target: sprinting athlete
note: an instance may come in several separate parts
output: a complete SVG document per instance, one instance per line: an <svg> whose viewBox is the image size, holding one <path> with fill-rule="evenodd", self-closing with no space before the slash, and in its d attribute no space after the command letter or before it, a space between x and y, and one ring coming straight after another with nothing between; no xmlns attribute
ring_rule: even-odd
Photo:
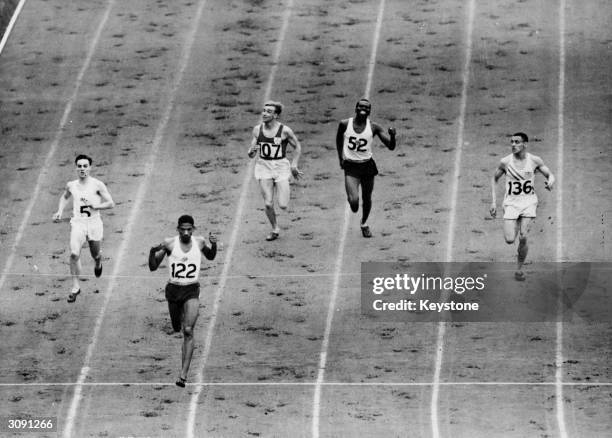
<svg viewBox="0 0 612 438"><path fill-rule="evenodd" d="M371 112L371 102L365 98L358 101L355 108L355 117L342 120L337 129L336 144L340 168L344 170L345 178L345 187L349 204L352 211L356 213L359 208L359 186L361 185L362 196L363 200L361 226L362 237L369 238L373 236L367 222L372 206L372 194L374 186L374 179L378 172L376 164L372 156L372 148L374 137L378 137L388 149L394 150L396 146L396 130L392 127L388 128L388 138L381 126L376 123L370 121L369 116Z"/></svg>
<svg viewBox="0 0 612 438"><path fill-rule="evenodd" d="M502 175L506 175L503 206L504 232L505 241L509 244L513 244L518 234L519 239L517 259L517 270L514 278L519 281L525 281L525 276L522 270L528 251L527 236L531 220L535 218L538 200L535 190L535 173L538 171L546 177L545 188L551 191L555 182L555 177L540 157L527 152L526 147L529 138L525 133L519 132L511 136L512 153L502 158L492 178L492 200L490 211L491 217L496 217L497 212L496 193L496 184Z"/></svg>
<svg viewBox="0 0 612 438"><path fill-rule="evenodd" d="M258 181L264 201L266 215L272 227L272 231L265 239L269 241L276 240L281 232L277 222L277 216L274 207L274 195L276 191L278 205L282 210L286 210L290 197L290 185L289 180L292 175L297 180L303 173L297 168L301 152L301 145L291 128L280 123L279 118L282 111L282 103L269 101L264 104L262 115L262 123L255 126L252 131L252 140L248 152L250 158L257 156L254 172L254 176ZM286 155L287 145L291 145L294 150L293 158L290 165Z"/></svg>
<svg viewBox="0 0 612 438"><path fill-rule="evenodd" d="M177 230L179 235L167 239L150 249L148 263L150 271L155 271L167 254L168 256L168 271L169 279L165 289L172 326L175 332L183 331L183 339L181 369L176 385L181 387L185 386L194 348L194 328L199 312L199 297L200 291L199 276L202 253L209 260L214 260L217 251L216 238L209 233L210 248L206 243L203 236L192 236L195 227L193 217L189 215L182 215L178 220Z"/></svg>
<svg viewBox="0 0 612 438"><path fill-rule="evenodd" d="M88 155L77 155L75 162L78 179L68 182L59 202L58 210L53 216L53 221L58 222L61 218L69 199L73 197L73 212L71 220L70 247L70 271L72 278L72 288L67 300L70 304L76 300L77 295L81 292L79 280L81 269L80 255L83 244L87 241L89 245L91 255L95 262L94 273L96 277L100 277L103 269L101 257L101 243L103 236L103 224L101 219L100 210L113 208L115 204L106 186L102 181L90 176L92 160Z"/></svg>

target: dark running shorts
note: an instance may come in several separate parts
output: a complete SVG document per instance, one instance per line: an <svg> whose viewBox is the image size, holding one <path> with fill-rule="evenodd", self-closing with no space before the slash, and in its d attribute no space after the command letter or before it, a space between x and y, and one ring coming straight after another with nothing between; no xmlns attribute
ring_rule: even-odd
<svg viewBox="0 0 612 438"><path fill-rule="evenodd" d="M165 290L165 295L168 302L179 303L182 305L184 303L188 300L194 298L198 299L200 292L200 284L196 283L182 286L170 283L167 283Z"/></svg>
<svg viewBox="0 0 612 438"><path fill-rule="evenodd" d="M378 175L378 170L376 164L373 159L371 159L365 162L353 162L346 160L344 162L344 170L345 174L359 179L366 178L370 178Z"/></svg>

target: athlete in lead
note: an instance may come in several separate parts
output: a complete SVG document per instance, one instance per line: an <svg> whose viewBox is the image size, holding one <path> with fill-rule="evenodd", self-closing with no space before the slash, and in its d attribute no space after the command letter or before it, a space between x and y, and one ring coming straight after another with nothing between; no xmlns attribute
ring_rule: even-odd
<svg viewBox="0 0 612 438"><path fill-rule="evenodd" d="M165 239L162 243L150 249L148 265L151 271L155 271L166 255L168 255L168 272L169 278L165 290L172 326L175 332L183 331L182 363L179 377L176 382L177 386L184 387L189 369L194 348L194 328L199 312L199 297L200 291L199 276L202 253L209 260L214 260L217 251L216 238L209 233L210 248L206 243L203 236L192 236L195 227L193 217L185 214L178 219L177 236Z"/></svg>

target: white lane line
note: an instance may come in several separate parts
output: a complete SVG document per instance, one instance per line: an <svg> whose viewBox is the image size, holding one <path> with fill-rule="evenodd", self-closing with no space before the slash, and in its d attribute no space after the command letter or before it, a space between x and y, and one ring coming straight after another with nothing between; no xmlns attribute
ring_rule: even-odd
<svg viewBox="0 0 612 438"><path fill-rule="evenodd" d="M203 380L207 360L211 350L213 337L222 297L229 275L228 275L242 219L243 212L249 192L249 184L252 178L254 159L249 161L241 187L241 191L236 212L234 216L234 221L219 283L216 292L211 317L208 324L203 353L196 380L200 384ZM264 94L264 102L270 99L273 85L277 70L293 7L293 0L289 0L284 12L279 36L277 42L270 72ZM195 424L198 402L201 391L204 386L198 384L191 396L187 421L187 438L194 437Z"/></svg>
<svg viewBox="0 0 612 438"><path fill-rule="evenodd" d="M17 248L20 244L34 207L38 202L39 193L46 177L62 136L65 127L69 120L73 105L76 100L81 87L84 76L90 65L92 58L100 39L102 31L105 26L112 8L116 0L110 0L102 19L99 24L93 39L89 46L86 59L80 70L75 83L74 89L66 105L58 128L55 132L54 139L49 149L42 167L38 175L37 181L28 203L24 211L24 215L16 234L15 240L9 251L8 257L0 279L0 292L3 289L8 273L11 269Z"/></svg>
<svg viewBox="0 0 612 438"><path fill-rule="evenodd" d="M459 182L461 167L461 161L464 139L464 132L470 67L472 55L472 41L473 27L475 12L475 0L469 0L468 9L466 39L466 49L462 77L462 85L458 131L453 179L451 191L451 203L450 208L445 261L450 263L452 259L455 234L455 230L456 212ZM439 402L440 378L444 353L444 342L446 327L446 322L442 321L438 323L438 330L436 342L436 355L434 368L432 394L431 401L431 418L432 438L440 438L438 406Z"/></svg>
<svg viewBox="0 0 612 438"><path fill-rule="evenodd" d="M26 0L21 0L16 7L14 12L9 23L6 28L0 42L0 55L1 55L10 35L15 24L25 4Z"/></svg>
<svg viewBox="0 0 612 438"><path fill-rule="evenodd" d="M198 383L187 383L186 385L192 387L287 387L293 386L310 387L318 384L315 382L200 382ZM320 385L330 387L426 387L433 386L435 382L321 382ZM556 386L559 382L501 382L440 382L438 385L445 386ZM167 386L174 387L175 383L165 381L163 382L85 382L81 386L90 387L115 387L120 386L124 387L137 386L152 387ZM23 388L32 387L67 387L76 386L78 383L70 382L41 382L37 383L0 383L0 387L19 387ZM612 382L565 382L562 386L573 387L607 387L612 386Z"/></svg>
<svg viewBox="0 0 612 438"><path fill-rule="evenodd" d="M72 436L74 425L82 395L82 390L89 373L91 360L95 350L105 314L116 284L117 274L121 268L126 255L132 231L135 225L154 170L155 163L166 128L171 117L175 102L177 92L189 62L198 27L206 1L202 0L199 5L193 21L182 52L178 71L168 97L168 102L156 131L152 146L143 168L144 177L141 179L131 211L123 234L124 238L116 254L111 277L104 297L104 301L97 317L90 343L89 343L83 365L80 372L65 423L63 437L68 438Z"/></svg>
<svg viewBox="0 0 612 438"><path fill-rule="evenodd" d="M559 73L558 96L558 134L557 151L558 155L557 164L556 205L556 238L557 246L556 256L557 262L561 262L563 255L563 189L562 191L564 156L564 116L565 94L565 71L566 67L565 46L565 29L566 25L565 14L566 4L565 0L560 0L559 9ZM560 290L558 305L558 320L556 324L556 356L555 360L556 368L555 376L556 382L556 414L560 438L568 438L565 418L563 385L563 294Z"/></svg>
<svg viewBox="0 0 612 438"><path fill-rule="evenodd" d="M325 371L327 363L327 355L336 303L339 287L345 245L351 213L348 205L345 205L344 217L341 230L331 295L326 320L326 324L320 354L320 358L314 392L313 403L312 428L312 438L319 438L321 400L322 386L324 385ZM385 5L385 0L381 0L379 6L370 59L368 65L368 71L364 97L368 98L370 94L377 54L378 46L382 24Z"/></svg>

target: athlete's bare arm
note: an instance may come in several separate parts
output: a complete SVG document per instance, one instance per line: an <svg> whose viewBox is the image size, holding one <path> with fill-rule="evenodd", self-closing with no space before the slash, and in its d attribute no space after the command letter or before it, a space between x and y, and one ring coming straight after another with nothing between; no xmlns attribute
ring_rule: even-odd
<svg viewBox="0 0 612 438"><path fill-rule="evenodd" d="M396 146L396 130L392 127L388 128L388 136L384 131L382 127L376 123L371 122L372 130L374 136L378 136L385 146L390 150L394 150Z"/></svg>
<svg viewBox="0 0 612 438"><path fill-rule="evenodd" d="M297 179L303 174L298 168L298 164L301 153L301 145L297 137L290 127L284 125L284 131L289 145L293 147L294 151L293 158L291 164L291 172L294 178Z"/></svg>
<svg viewBox="0 0 612 438"><path fill-rule="evenodd" d="M536 171L539 171L546 179L545 184L545 188L550 191L552 189L555 182L555 178L549 168L544 164L542 159L537 156L533 156L534 161L536 164Z"/></svg>
<svg viewBox="0 0 612 438"><path fill-rule="evenodd" d="M346 131L348 124L348 119L343 119L339 124L336 137L336 145L338 156L340 168L343 169L344 164L342 155L344 139L344 134Z"/></svg>
<svg viewBox="0 0 612 438"><path fill-rule="evenodd" d="M492 217L496 217L496 187L497 183L502 176L506 173L505 166L503 160L496 169L493 176L491 180L492 200L490 208L490 213Z"/></svg>
<svg viewBox="0 0 612 438"><path fill-rule="evenodd" d="M257 154L259 147L257 143L257 139L259 135L259 125L258 125L253 128L252 133L252 137L250 146L248 150L248 155L251 159L252 158Z"/></svg>
<svg viewBox="0 0 612 438"><path fill-rule="evenodd" d="M161 243L155 246L151 247L149 255L148 263L150 271L155 271L163 260L166 255L172 253L173 240L172 238L168 238Z"/></svg>
<svg viewBox="0 0 612 438"><path fill-rule="evenodd" d="M215 258L217 251L217 240L215 236L211 233L209 233L209 238L210 246L207 245L204 237L198 236L197 240L201 251L205 257L209 260L213 260Z"/></svg>
<svg viewBox="0 0 612 438"><path fill-rule="evenodd" d="M68 201L72 195L71 194L69 184L67 184L65 189L60 198L57 212L53 214L53 220L57 222L61 219L64 210L66 206Z"/></svg>
<svg viewBox="0 0 612 438"><path fill-rule="evenodd" d="M115 205L111 195L106 186L102 181L98 181L98 188L97 192L103 201L98 205L94 205L90 206L94 209L99 210L112 209Z"/></svg>

